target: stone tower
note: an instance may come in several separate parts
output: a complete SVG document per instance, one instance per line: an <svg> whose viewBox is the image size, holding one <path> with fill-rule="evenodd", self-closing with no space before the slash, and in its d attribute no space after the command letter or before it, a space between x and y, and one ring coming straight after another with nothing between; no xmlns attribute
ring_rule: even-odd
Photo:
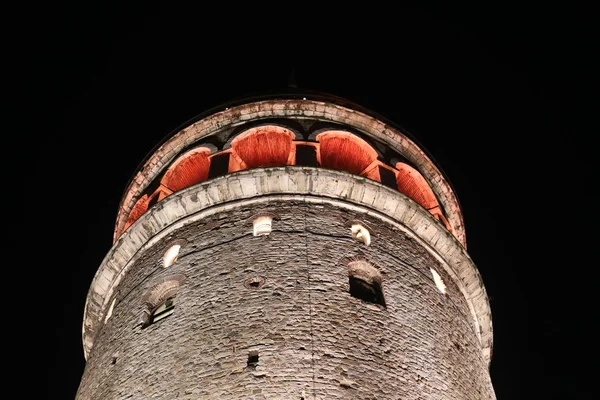
<svg viewBox="0 0 600 400"><path fill-rule="evenodd" d="M496 399L489 375L492 340L491 310L480 274L468 254L461 209L451 186L430 158L401 129L373 113L336 96L294 93L241 100L205 113L182 127L151 152L130 182L119 206L113 245L97 271L86 299L83 327L83 345L87 362L76 399Z"/></svg>

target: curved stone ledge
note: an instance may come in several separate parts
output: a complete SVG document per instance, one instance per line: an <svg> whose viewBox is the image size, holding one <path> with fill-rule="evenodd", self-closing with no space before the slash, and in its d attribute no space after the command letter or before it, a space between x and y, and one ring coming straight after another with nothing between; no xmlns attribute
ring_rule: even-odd
<svg viewBox="0 0 600 400"><path fill-rule="evenodd" d="M84 311L83 340L86 359L92 347L95 335L102 325L103 318L115 289L130 267L143 252L167 235L187 224L213 214L237 208L243 205L264 203L274 200L300 200L311 203L325 203L366 213L394 226L419 242L438 260L452 278L464 296L471 311L475 331L480 341L484 359L489 363L491 357L492 339L491 313L486 291L478 271L464 248L452 234L426 210L411 199L399 192L366 178L338 171L306 167L291 167L287 166L248 170L242 171L191 186L170 196L150 209L121 236L107 254L96 274L89 290Z"/></svg>
<svg viewBox="0 0 600 400"><path fill-rule="evenodd" d="M448 220L459 242L466 248L466 238L463 219L459 204L449 184L435 165L415 143L396 129L364 113L334 104L310 100L289 100L280 99L261 101L240 105L218 112L198 121L176 133L151 155L130 183L120 204L114 234L115 242L123 230L127 219L136 201L144 190L164 167L168 165L184 148L206 137L250 121L270 118L311 119L343 124L384 142L413 163L427 180L447 213Z"/></svg>

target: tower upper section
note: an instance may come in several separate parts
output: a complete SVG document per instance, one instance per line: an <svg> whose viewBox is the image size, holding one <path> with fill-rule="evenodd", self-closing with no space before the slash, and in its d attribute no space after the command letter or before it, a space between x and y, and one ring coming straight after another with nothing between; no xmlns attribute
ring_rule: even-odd
<svg viewBox="0 0 600 400"><path fill-rule="evenodd" d="M112 247L93 279L85 306L83 330L84 351L87 357L111 309L119 286L146 250L190 221L244 205L283 201L302 201L308 204L325 203L375 217L414 240L439 262L468 305L468 318L478 340L483 359L489 364L492 345L492 328L490 307L481 277L466 251L466 237L460 205L449 182L432 160L407 133L381 117L343 99L325 95L295 93L240 100L209 111L186 123L152 150L129 182L119 206ZM368 241L363 232L353 230L352 234Z"/></svg>
<svg viewBox="0 0 600 400"><path fill-rule="evenodd" d="M120 204L114 234L114 242L150 207L173 193L211 178L247 169L270 166L303 165L344 171L376 181L400 191L413 199L444 224L466 249L466 237L460 206L450 184L436 165L408 134L381 117L357 105L333 96L290 94L243 100L211 110L190 121L165 140L148 155L128 185Z"/></svg>

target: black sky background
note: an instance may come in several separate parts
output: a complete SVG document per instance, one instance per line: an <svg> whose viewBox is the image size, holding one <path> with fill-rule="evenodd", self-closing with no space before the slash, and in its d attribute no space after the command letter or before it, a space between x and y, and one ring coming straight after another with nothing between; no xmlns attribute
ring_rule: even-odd
<svg viewBox="0 0 600 400"><path fill-rule="evenodd" d="M342 96L380 114L406 129L428 150L454 186L464 213L469 253L480 270L490 298L495 333L491 375L498 399L592 399L593 378L588 364L595 350L594 313L586 310L595 300L594 224L597 220L592 193L596 164L591 151L598 129L581 118L593 108L586 95L594 50L591 19L586 9L493 6L446 9L345 7L346 12L297 4L285 9L276 6L255 16L228 3L222 10L214 4L193 10L176 10L148 6L112 9L95 5L51 5L26 15L27 24L20 24L19 72L6 78L20 88L14 101L24 113L9 140L19 141L27 162L21 167L12 166L7 182L24 194L5 198L19 199L24 208L7 216L19 239L34 232L40 242L18 253L27 255L28 263L16 263L18 273L28 276L35 311L22 316L26 325L19 333L43 375L38 385L49 399L73 399L84 368L81 332L84 302L95 271L110 248L119 199L136 168L153 146L185 121L210 108L239 97L285 89L293 67L298 87Z"/></svg>

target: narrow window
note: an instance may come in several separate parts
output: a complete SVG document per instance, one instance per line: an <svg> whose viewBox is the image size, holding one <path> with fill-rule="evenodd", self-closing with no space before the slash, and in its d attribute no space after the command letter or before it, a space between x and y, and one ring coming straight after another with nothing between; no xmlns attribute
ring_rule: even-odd
<svg viewBox="0 0 600 400"><path fill-rule="evenodd" d="M349 277L350 290L350 294L354 297L367 302L381 305L381 306L385 307L385 303L382 292L380 284L376 282L372 282L370 283L359 278L352 277Z"/></svg>
<svg viewBox="0 0 600 400"><path fill-rule="evenodd" d="M153 312L151 317L150 324L154 323L162 319L163 319L172 314L176 303L176 298L177 297L173 296L168 298Z"/></svg>
<svg viewBox="0 0 600 400"><path fill-rule="evenodd" d="M180 244L176 244L176 245L171 246L165 253L163 257L163 266L166 268L174 264L178 257L181 246Z"/></svg>
<svg viewBox="0 0 600 400"><path fill-rule="evenodd" d="M247 366L252 368L256 367L259 361L259 352L255 350L254 351L250 351L248 355Z"/></svg>
<svg viewBox="0 0 600 400"><path fill-rule="evenodd" d="M229 163L230 153L226 153L222 154L218 154L212 157L211 156L211 161L209 169L208 178L209 179L227 174L229 169Z"/></svg>
<svg viewBox="0 0 600 400"><path fill-rule="evenodd" d="M366 302L380 305L381 306L386 307L383 293L381 285L381 277L376 268L366 261L362 260L349 262L348 270L350 294L354 297Z"/></svg>
<svg viewBox="0 0 600 400"><path fill-rule="evenodd" d="M144 305L140 321L142 328L143 329L150 325L167 317L173 313L177 300L177 296L181 282L185 281L185 276L181 274L177 274L164 278L148 290L147 290L141 300Z"/></svg>
<svg viewBox="0 0 600 400"><path fill-rule="evenodd" d="M356 240L361 242L368 246L370 245L371 241L370 233L369 232L366 228L359 224L353 224L351 227L352 237Z"/></svg>
<svg viewBox="0 0 600 400"><path fill-rule="evenodd" d="M296 145L296 165L301 166L310 166L315 167L319 166L317 159L316 147L305 145Z"/></svg>
<svg viewBox="0 0 600 400"><path fill-rule="evenodd" d="M443 294L445 294L446 288L446 287L443 281L437 271L432 268L430 268L435 284L439 291Z"/></svg>
<svg viewBox="0 0 600 400"><path fill-rule="evenodd" d="M380 180L383 185L387 186L396 190L397 190L398 184L397 186L396 175L392 171L388 169L381 166L378 167L379 170Z"/></svg>

